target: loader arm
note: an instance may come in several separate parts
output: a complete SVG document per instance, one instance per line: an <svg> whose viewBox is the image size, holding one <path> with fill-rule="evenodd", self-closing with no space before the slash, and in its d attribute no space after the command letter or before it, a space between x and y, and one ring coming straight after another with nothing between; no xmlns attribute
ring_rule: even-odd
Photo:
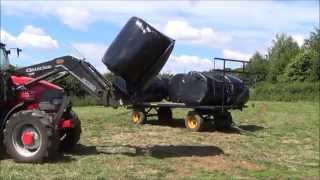
<svg viewBox="0 0 320 180"><path fill-rule="evenodd" d="M46 62L30 66L17 69L16 72L18 75L22 75L27 76L34 78L34 79L25 85L30 86L35 82L42 80L46 80L52 82L67 76L70 75L76 79L82 84L84 89L90 94L96 97L103 105L108 106L119 106L119 98L116 98L116 91L112 83L107 80L89 63L71 56L63 56Z"/></svg>

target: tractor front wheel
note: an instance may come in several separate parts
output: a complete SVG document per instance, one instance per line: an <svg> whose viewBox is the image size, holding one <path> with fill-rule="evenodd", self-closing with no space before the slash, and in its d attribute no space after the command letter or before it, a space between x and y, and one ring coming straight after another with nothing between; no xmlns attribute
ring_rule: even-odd
<svg viewBox="0 0 320 180"><path fill-rule="evenodd" d="M58 147L58 138L55 136L54 129L52 122L52 117L41 111L35 110L26 110L15 113L11 116L7 122L4 132L4 144L6 148L7 152L16 162L37 163L42 162L46 158L51 159L57 157Z"/></svg>

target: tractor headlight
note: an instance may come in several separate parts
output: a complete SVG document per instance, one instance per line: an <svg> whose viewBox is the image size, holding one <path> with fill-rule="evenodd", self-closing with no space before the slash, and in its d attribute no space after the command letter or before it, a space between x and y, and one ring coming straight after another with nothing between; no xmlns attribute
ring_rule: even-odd
<svg viewBox="0 0 320 180"><path fill-rule="evenodd" d="M56 98L54 99L50 102L54 105L58 105L62 104L63 99L59 98Z"/></svg>
<svg viewBox="0 0 320 180"><path fill-rule="evenodd" d="M39 106L41 110L48 111L57 111L62 103L63 100L60 98L57 98L53 99L49 101L44 101L39 103Z"/></svg>

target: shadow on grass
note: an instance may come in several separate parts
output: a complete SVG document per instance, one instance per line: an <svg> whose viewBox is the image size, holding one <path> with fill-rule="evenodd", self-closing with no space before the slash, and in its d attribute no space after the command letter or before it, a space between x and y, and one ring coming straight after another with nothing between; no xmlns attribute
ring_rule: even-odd
<svg viewBox="0 0 320 180"><path fill-rule="evenodd" d="M170 121L165 122L156 120L157 119L151 119L146 122L146 124L158 126L163 126L175 128L186 128L185 126L184 119L173 119ZM204 132L215 132L215 131L227 133L239 133L239 131L235 129L219 129L215 128L214 124L210 122L204 122L206 123L204 129L201 131ZM265 129L263 128L265 127L254 125L239 125L238 127L245 131L254 132Z"/></svg>
<svg viewBox="0 0 320 180"><path fill-rule="evenodd" d="M184 119L173 119L169 121L161 121L154 119L150 119L152 120L149 120L145 123L148 124L158 126L166 126L174 128L185 128Z"/></svg>
<svg viewBox="0 0 320 180"><path fill-rule="evenodd" d="M76 159L69 155L66 155L62 153L63 154L59 154L52 159L44 159L43 163L50 163L48 164L55 163L68 163L76 160ZM2 151L0 151L0 163L3 159L4 160L12 159L9 155Z"/></svg>
<svg viewBox="0 0 320 180"><path fill-rule="evenodd" d="M162 158L181 157L189 157L193 156L198 157L215 156L220 155L225 153L221 148L214 146L197 146L175 145L157 145L145 147L133 146L129 145L117 146L87 146L79 144L77 146L71 154L76 155L84 155L107 154L120 154L130 156L150 156L162 159Z"/></svg>
<svg viewBox="0 0 320 180"><path fill-rule="evenodd" d="M141 156L148 155L156 158L160 158L181 157L189 157L194 156L198 157L213 156L224 154L224 152L221 148L214 146L198 146L174 145L167 146L159 145L154 145L156 146L146 147L128 146L129 148L133 148L137 151L133 155L132 153L128 153L127 155L132 156Z"/></svg>
<svg viewBox="0 0 320 180"><path fill-rule="evenodd" d="M255 125L240 125L239 127L244 130L247 131L254 132L259 131L265 129L264 127Z"/></svg>
<svg viewBox="0 0 320 180"><path fill-rule="evenodd" d="M198 157L215 156L220 155L225 153L221 148L214 146L198 146L176 145L160 145L148 146L144 147L127 145L113 146L88 146L80 144L77 144L72 152L62 154L58 156L51 160L45 160L44 163L68 163L77 160L73 155L83 156L103 154L111 155L115 155L119 154L133 157L140 156L149 156L161 159L165 158L180 157ZM2 152L1 152L0 156L0 160L11 159L9 156Z"/></svg>

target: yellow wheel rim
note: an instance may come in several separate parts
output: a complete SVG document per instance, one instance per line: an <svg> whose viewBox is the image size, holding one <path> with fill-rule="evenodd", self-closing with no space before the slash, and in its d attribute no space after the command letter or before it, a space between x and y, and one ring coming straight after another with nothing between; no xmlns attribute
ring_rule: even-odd
<svg viewBox="0 0 320 180"><path fill-rule="evenodd" d="M132 119L134 123L135 123L139 122L141 117L139 113L138 112L134 112L132 116Z"/></svg>
<svg viewBox="0 0 320 180"><path fill-rule="evenodd" d="M189 128L193 129L197 127L198 123L196 119L193 117L189 117L187 121Z"/></svg>

